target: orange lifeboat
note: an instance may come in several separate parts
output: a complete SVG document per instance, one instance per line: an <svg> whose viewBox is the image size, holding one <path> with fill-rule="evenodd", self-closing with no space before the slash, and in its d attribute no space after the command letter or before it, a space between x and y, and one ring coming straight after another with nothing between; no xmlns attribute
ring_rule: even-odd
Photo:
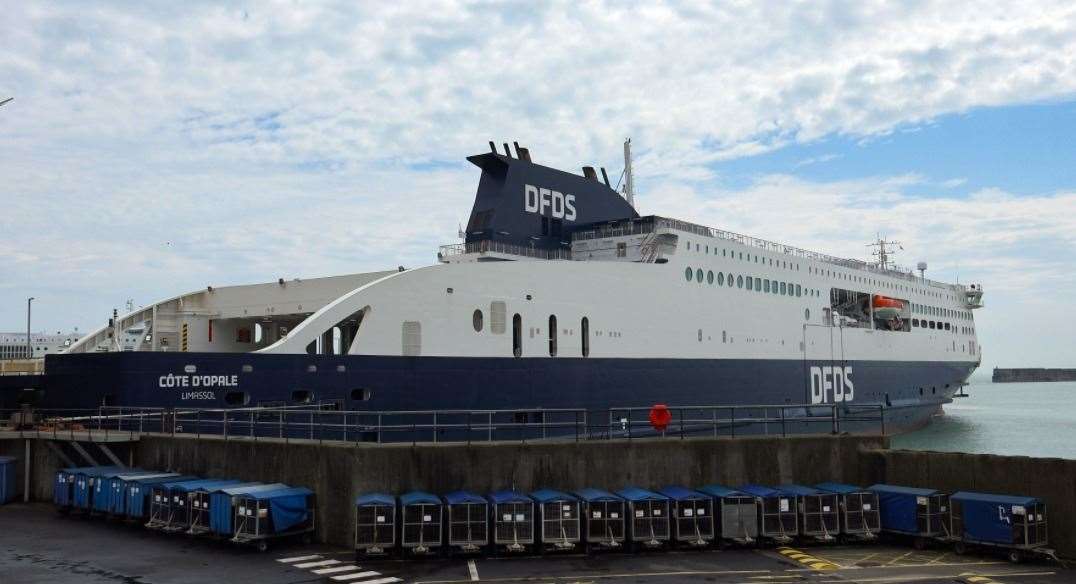
<svg viewBox="0 0 1076 584"><path fill-rule="evenodd" d="M899 317L904 309L904 303L903 301L879 295L874 295L872 299L872 307L875 318L887 320Z"/></svg>

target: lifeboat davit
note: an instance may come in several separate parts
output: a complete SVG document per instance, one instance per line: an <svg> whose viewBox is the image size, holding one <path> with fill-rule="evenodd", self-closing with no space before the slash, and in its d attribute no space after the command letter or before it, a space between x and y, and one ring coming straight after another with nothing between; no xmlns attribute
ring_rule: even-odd
<svg viewBox="0 0 1076 584"><path fill-rule="evenodd" d="M872 299L872 303L874 318L888 320L899 317L903 311L904 305L903 301L879 295L874 295Z"/></svg>

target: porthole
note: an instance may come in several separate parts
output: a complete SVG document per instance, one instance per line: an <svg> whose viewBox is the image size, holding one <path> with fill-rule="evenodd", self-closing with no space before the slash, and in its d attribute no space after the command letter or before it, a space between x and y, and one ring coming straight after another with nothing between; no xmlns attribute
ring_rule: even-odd
<svg viewBox="0 0 1076 584"><path fill-rule="evenodd" d="M805 308L804 314L806 322L810 320L810 312L809 308Z"/></svg>
<svg viewBox="0 0 1076 584"><path fill-rule="evenodd" d="M472 324L475 332L481 332L483 328L483 314L480 309L476 309L473 313L472 318Z"/></svg>
<svg viewBox="0 0 1076 584"><path fill-rule="evenodd" d="M689 267L688 266L685 270L685 277L688 282L692 281L693 275L693 269Z"/></svg>
<svg viewBox="0 0 1076 584"><path fill-rule="evenodd" d="M306 370L309 372L313 373L317 372L317 366L313 364L307 366Z"/></svg>
<svg viewBox="0 0 1076 584"><path fill-rule="evenodd" d="M712 285L714 281L714 274L712 270L711 270L707 272L707 283Z"/></svg>
<svg viewBox="0 0 1076 584"><path fill-rule="evenodd" d="M242 365L241 370L241 371L245 373L249 373L253 371L253 366L248 364Z"/></svg>
<svg viewBox="0 0 1076 584"><path fill-rule="evenodd" d="M248 405L250 400L249 396L246 392L238 391L233 391L225 393L225 404L231 406L243 406Z"/></svg>

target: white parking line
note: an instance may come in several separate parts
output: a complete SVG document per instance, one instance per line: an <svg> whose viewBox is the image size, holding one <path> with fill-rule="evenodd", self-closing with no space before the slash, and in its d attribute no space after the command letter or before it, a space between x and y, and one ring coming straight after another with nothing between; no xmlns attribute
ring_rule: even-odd
<svg viewBox="0 0 1076 584"><path fill-rule="evenodd" d="M352 565L347 565L345 566L335 566L335 567L312 570L312 573L320 575L337 573L344 572L362 569L358 566Z"/></svg>
<svg viewBox="0 0 1076 584"><path fill-rule="evenodd" d="M329 566L342 563L338 560L331 559L327 560L322 560L318 561L308 562L297 564L292 564L294 567L303 569L316 567Z"/></svg>
<svg viewBox="0 0 1076 584"><path fill-rule="evenodd" d="M473 559L468 561L468 569L471 581L479 581L479 578L476 564Z"/></svg>
<svg viewBox="0 0 1076 584"><path fill-rule="evenodd" d="M310 555L306 556L303 556L287 558L282 558L275 560L282 563L290 563L308 560L318 559L322 557L321 555Z"/></svg>
<svg viewBox="0 0 1076 584"><path fill-rule="evenodd" d="M388 577L362 582L354 584L389 584L402 581L398 578L394 577Z"/></svg>
<svg viewBox="0 0 1076 584"><path fill-rule="evenodd" d="M379 572L371 571L365 571L351 574L347 574L335 576L330 577L334 580L339 581L344 581L355 580L359 578L365 578L373 576L378 576L381 574Z"/></svg>

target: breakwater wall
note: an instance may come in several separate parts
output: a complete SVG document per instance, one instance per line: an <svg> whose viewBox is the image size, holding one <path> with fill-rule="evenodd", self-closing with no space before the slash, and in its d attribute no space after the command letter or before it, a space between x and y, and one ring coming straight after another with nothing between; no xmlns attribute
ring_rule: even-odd
<svg viewBox="0 0 1076 584"><path fill-rule="evenodd" d="M1076 369L1023 368L1011 368L1007 369L995 368L992 375L992 381L996 383L1017 382L1045 382L1076 381Z"/></svg>

